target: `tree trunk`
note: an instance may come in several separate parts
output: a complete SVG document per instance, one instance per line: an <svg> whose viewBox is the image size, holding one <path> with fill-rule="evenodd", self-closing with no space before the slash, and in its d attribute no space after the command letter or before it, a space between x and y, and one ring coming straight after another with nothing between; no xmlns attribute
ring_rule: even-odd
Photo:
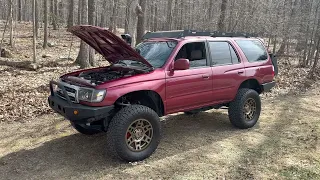
<svg viewBox="0 0 320 180"><path fill-rule="evenodd" d="M58 30L58 22L57 24L58 19L57 0L52 0L53 5L52 9L53 7L52 20L53 30Z"/></svg>
<svg viewBox="0 0 320 180"><path fill-rule="evenodd" d="M90 67L89 58L89 47L85 42L81 40L79 53L76 61L80 66L81 69ZM88 0L81 0L82 11L81 16L81 21L80 23L84 25L88 24Z"/></svg>
<svg viewBox="0 0 320 180"><path fill-rule="evenodd" d="M111 0L113 6L112 11L112 15L110 16L110 20L109 31L114 32L115 34L116 30L117 15L119 0Z"/></svg>
<svg viewBox="0 0 320 180"><path fill-rule="evenodd" d="M38 38L39 30L39 12L38 1L36 0L35 3L35 24L36 34L36 38Z"/></svg>
<svg viewBox="0 0 320 180"><path fill-rule="evenodd" d="M320 54L319 56L320 51L319 53L320 49L320 37L318 37L316 48L317 52L316 50L316 54L315 58L314 63L308 75L309 78L314 78L314 74L316 70L318 65L319 58Z"/></svg>
<svg viewBox="0 0 320 180"><path fill-rule="evenodd" d="M20 23L22 20L22 0L18 0L18 15L17 19Z"/></svg>
<svg viewBox="0 0 320 180"><path fill-rule="evenodd" d="M145 26L146 6L147 1L145 0L140 0L139 3L141 6L143 15L138 17L137 30L137 40L136 44L140 43L144 34L145 34Z"/></svg>
<svg viewBox="0 0 320 180"><path fill-rule="evenodd" d="M172 13L172 8L173 0L168 0L167 9L167 19L166 30L171 30L172 28L172 18L173 20Z"/></svg>
<svg viewBox="0 0 320 180"><path fill-rule="evenodd" d="M78 19L77 24L80 25L81 23L81 11L82 7L81 3L82 5L82 0L79 0L78 3L78 18L77 16Z"/></svg>
<svg viewBox="0 0 320 180"><path fill-rule="evenodd" d="M69 11L68 18L68 27L72 27L74 24L74 0L69 0L69 4L68 11Z"/></svg>
<svg viewBox="0 0 320 180"><path fill-rule="evenodd" d="M95 7L95 0L89 0L88 7L88 24L90 25L94 25L95 23L96 10ZM89 47L89 61L91 66L96 66L96 63L94 58L95 54L95 50L93 48Z"/></svg>
<svg viewBox="0 0 320 180"><path fill-rule="evenodd" d="M37 36L36 31L36 0L33 0L32 6L33 8L32 12L33 16L33 61L35 64L36 60L36 34Z"/></svg>
<svg viewBox="0 0 320 180"><path fill-rule="evenodd" d="M10 26L10 38L9 45L12 47L14 47L13 34L13 1L11 0L9 0L9 20L10 24L9 22Z"/></svg>
<svg viewBox="0 0 320 180"><path fill-rule="evenodd" d="M221 31L225 31L225 26L224 22L225 24L226 9L227 4L227 0L222 0L220 9L221 11L219 20L218 25L218 30Z"/></svg>
<svg viewBox="0 0 320 180"><path fill-rule="evenodd" d="M107 25L106 24L106 13L104 12L107 12L107 8L108 6L107 1L103 1L103 4L101 16L100 27L104 27L104 29ZM112 3L114 0L111 0ZM113 6L114 8L114 5Z"/></svg>
<svg viewBox="0 0 320 180"><path fill-rule="evenodd" d="M138 0L127 0L127 15L126 17L127 25L126 29L127 28L126 32L132 36L132 45L135 45L136 43L136 37L137 21L137 17L142 15L142 9L140 5L139 4Z"/></svg>
<svg viewBox="0 0 320 180"><path fill-rule="evenodd" d="M43 0L44 4L44 9L43 7L44 11L44 38L43 47L45 50L48 46L47 47L48 43L48 0Z"/></svg>
<svg viewBox="0 0 320 180"><path fill-rule="evenodd" d="M153 23L154 21L153 30L153 31L157 31L158 29L158 6L155 2L154 6L155 6Z"/></svg>

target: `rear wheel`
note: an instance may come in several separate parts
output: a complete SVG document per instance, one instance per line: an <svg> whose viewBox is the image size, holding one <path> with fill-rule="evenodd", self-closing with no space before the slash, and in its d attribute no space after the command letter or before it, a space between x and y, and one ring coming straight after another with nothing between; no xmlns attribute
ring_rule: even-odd
<svg viewBox="0 0 320 180"><path fill-rule="evenodd" d="M92 135L100 133L102 131L96 130L98 129L93 129L89 126L80 124L78 124L71 122L71 124L79 133L87 135Z"/></svg>
<svg viewBox="0 0 320 180"><path fill-rule="evenodd" d="M149 157L156 149L160 141L161 131L160 123L160 119L155 111L145 106L139 105L131 105L133 106L128 106L120 110L112 119L107 132L107 139L108 149L112 156L118 157L123 160L131 162L144 160L144 159Z"/></svg>
<svg viewBox="0 0 320 180"><path fill-rule="evenodd" d="M239 90L235 99L231 102L228 110L230 122L236 127L243 129L245 129L253 127L257 122L259 118L261 111L261 102L259 94L254 90L245 88Z"/></svg>

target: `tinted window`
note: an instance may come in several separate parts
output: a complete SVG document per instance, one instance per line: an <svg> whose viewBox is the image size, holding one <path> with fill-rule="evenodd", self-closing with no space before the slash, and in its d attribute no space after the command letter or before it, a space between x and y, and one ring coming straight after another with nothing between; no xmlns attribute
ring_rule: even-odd
<svg viewBox="0 0 320 180"><path fill-rule="evenodd" d="M262 61L267 59L268 57L267 53L264 47L261 43L260 41L256 40L238 40L236 41L244 53L249 62Z"/></svg>
<svg viewBox="0 0 320 180"><path fill-rule="evenodd" d="M229 43L225 42L209 42L210 50L212 58L213 65L231 64L232 62L231 56L230 54Z"/></svg>
<svg viewBox="0 0 320 180"><path fill-rule="evenodd" d="M232 61L235 65L236 64L240 62L238 57L236 53L231 45L229 45L230 50L232 59Z"/></svg>
<svg viewBox="0 0 320 180"><path fill-rule="evenodd" d="M162 67L165 63L175 47L177 43L176 41L169 41L167 42L144 42L138 45L137 45L136 49L139 51L140 55L146 59L153 67L158 68Z"/></svg>

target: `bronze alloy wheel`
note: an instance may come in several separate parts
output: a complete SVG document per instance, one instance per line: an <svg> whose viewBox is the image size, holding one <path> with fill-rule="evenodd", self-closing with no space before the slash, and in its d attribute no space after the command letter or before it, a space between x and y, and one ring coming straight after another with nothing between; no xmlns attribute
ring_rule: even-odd
<svg viewBox="0 0 320 180"><path fill-rule="evenodd" d="M243 113L246 121L250 121L253 120L254 117L256 112L256 103L254 99L252 98L248 98L250 99L247 99L244 105L243 109Z"/></svg>
<svg viewBox="0 0 320 180"><path fill-rule="evenodd" d="M131 123L127 130L125 137L126 143L129 149L133 151L138 152L142 151L147 148L149 144L150 144L153 137L153 128L150 122L144 119L138 119Z"/></svg>

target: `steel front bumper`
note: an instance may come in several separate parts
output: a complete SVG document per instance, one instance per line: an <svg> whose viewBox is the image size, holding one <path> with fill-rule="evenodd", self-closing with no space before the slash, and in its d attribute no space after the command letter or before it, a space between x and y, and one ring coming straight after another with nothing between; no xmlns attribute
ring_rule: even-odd
<svg viewBox="0 0 320 180"><path fill-rule="evenodd" d="M63 85L57 82L51 80L50 84L50 88L51 94L48 98L48 102L50 106L55 112L60 114L70 121L81 123L90 123L107 117L114 108L114 106L96 107L86 106L79 104L71 102ZM56 95L56 94L53 90L53 84L54 84L60 87L65 95L66 99L63 99Z"/></svg>

